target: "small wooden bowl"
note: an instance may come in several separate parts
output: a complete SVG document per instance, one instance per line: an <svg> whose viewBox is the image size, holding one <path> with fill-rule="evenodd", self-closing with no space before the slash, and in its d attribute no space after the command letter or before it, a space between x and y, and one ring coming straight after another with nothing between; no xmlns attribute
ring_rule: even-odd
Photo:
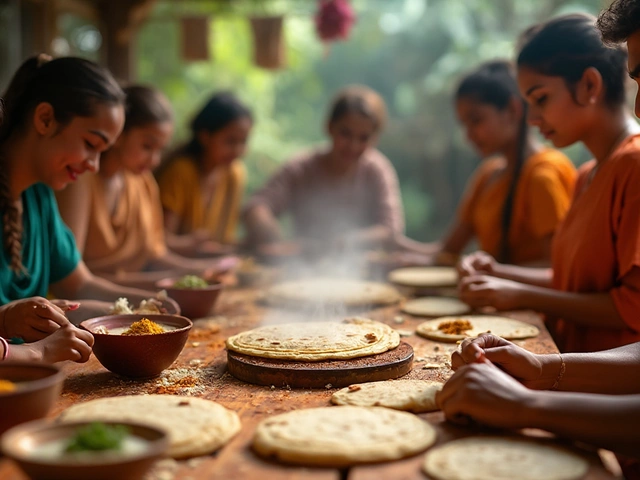
<svg viewBox="0 0 640 480"><path fill-rule="evenodd" d="M8 431L2 438L1 448L5 455L15 461L30 478L36 480L90 480L136 480L141 479L154 462L164 454L168 447L168 438L164 431L148 426L125 422L104 422L105 424L129 426L130 434L145 441L147 447L141 452L129 455L113 454L106 456L97 455L80 460L72 457L48 458L35 454L34 450L50 442L73 437L78 428L88 425L91 422L79 422L58 424L40 420L18 426Z"/></svg>
<svg viewBox="0 0 640 480"><path fill-rule="evenodd" d="M45 417L60 395L65 376L58 367L41 363L5 361L0 363L0 379L7 380L18 384L16 390L0 393L0 434L12 427L19 424Z"/></svg>
<svg viewBox="0 0 640 480"><path fill-rule="evenodd" d="M193 324L188 318L175 315L149 314L125 314L99 317L83 321L80 326L93 334L94 338L93 352L103 366L112 372L125 376L139 378L157 376L174 362L181 352L187 340L189 331ZM155 334L126 336L100 333L95 331L100 327L104 327L109 331L118 328L127 328L134 322L146 318L157 323L176 328L173 330Z"/></svg>
<svg viewBox="0 0 640 480"><path fill-rule="evenodd" d="M192 319L209 316L218 299L223 288L223 284L219 282L210 283L207 287L199 288L177 288L173 286L179 278L166 278L155 283L157 288L166 290L167 294L178 303L181 309L181 313L185 316Z"/></svg>

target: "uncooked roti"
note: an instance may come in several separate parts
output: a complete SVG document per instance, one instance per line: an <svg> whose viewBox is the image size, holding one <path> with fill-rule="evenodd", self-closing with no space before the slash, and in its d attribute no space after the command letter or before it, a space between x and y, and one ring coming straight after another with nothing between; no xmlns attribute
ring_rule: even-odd
<svg viewBox="0 0 640 480"><path fill-rule="evenodd" d="M413 414L380 407L339 406L297 410L268 418L260 423L256 430L253 442L253 446L256 452L265 457L274 457L283 462L313 466L325 466L342 467L360 463L375 462L394 460L413 455L424 450L434 443L436 436L435 430L430 424Z"/></svg>
<svg viewBox="0 0 640 480"><path fill-rule="evenodd" d="M588 462L579 456L562 448L538 441L525 439L488 437L471 437L450 442L440 447L430 450L425 457L423 468L428 475L439 480L510 480L514 479L525 480L572 480L582 478L588 470Z"/></svg>
<svg viewBox="0 0 640 480"><path fill-rule="evenodd" d="M138 422L168 431L170 445L167 454L175 459L209 454L226 444L240 429L241 424L238 415L219 404L208 400L194 397L170 395L130 395L98 399L74 405L62 412L59 418L62 422L83 421L93 421Z"/></svg>
<svg viewBox="0 0 640 480"><path fill-rule="evenodd" d="M428 316L437 317L455 315L461 315L470 312L470 306L455 298L441 297L423 297L406 302L402 308L403 312L416 316Z"/></svg>
<svg viewBox="0 0 640 480"><path fill-rule="evenodd" d="M268 358L303 361L316 361L334 359L350 359L382 353L397 347L401 341L398 332L384 324L367 319L355 317L339 322L315 322L286 324L267 326L240 333L227 339L226 343L227 349L247 355Z"/></svg>
<svg viewBox="0 0 640 480"><path fill-rule="evenodd" d="M394 270L389 273L388 280L392 283L407 287L430 287L434 288L441 287L448 287L455 286L458 281L458 277L456 269L451 267L408 267Z"/></svg>
<svg viewBox="0 0 640 480"><path fill-rule="evenodd" d="M539 334L538 328L529 324L509 318L496 316L470 315L468 316L460 316L442 317L424 322L416 327L416 332L423 337L442 342L455 342L470 337L475 337L482 333L488 332L506 339L520 339L534 337Z"/></svg>
<svg viewBox="0 0 640 480"><path fill-rule="evenodd" d="M378 406L420 413L438 410L435 399L436 393L441 389L443 384L439 382L423 380L391 380L386 381L373 382L351 385L334 393L331 399L332 403L340 405L373 406Z"/></svg>
<svg viewBox="0 0 640 480"><path fill-rule="evenodd" d="M274 286L267 290L264 298L268 304L274 306L329 305L342 305L346 307L355 307L373 305L386 305L398 302L401 296L397 290L391 286L382 283L343 279L334 279L322 278L320 279L308 279L285 282Z"/></svg>

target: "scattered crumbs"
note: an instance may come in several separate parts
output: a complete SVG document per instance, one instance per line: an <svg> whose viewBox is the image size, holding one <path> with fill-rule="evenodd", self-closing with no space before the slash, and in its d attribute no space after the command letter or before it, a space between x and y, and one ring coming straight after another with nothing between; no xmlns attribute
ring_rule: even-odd
<svg viewBox="0 0 640 480"><path fill-rule="evenodd" d="M409 330L396 330L400 337L408 337L413 335L413 331Z"/></svg>
<svg viewBox="0 0 640 480"><path fill-rule="evenodd" d="M421 363L426 361L427 359L424 357L417 357L413 360L417 363Z"/></svg>
<svg viewBox="0 0 640 480"><path fill-rule="evenodd" d="M393 321L398 324L404 323L404 317L400 316L395 316L397 317L394 317Z"/></svg>
<svg viewBox="0 0 640 480"><path fill-rule="evenodd" d="M198 347L200 344L200 342L192 342L191 345L193 347Z"/></svg>
<svg viewBox="0 0 640 480"><path fill-rule="evenodd" d="M424 365L423 365L422 369L437 369L441 368L441 366L440 364L432 363L428 363Z"/></svg>
<svg viewBox="0 0 640 480"><path fill-rule="evenodd" d="M189 363L190 366L197 366L201 364L202 362L202 360L200 359L191 359Z"/></svg>
<svg viewBox="0 0 640 480"><path fill-rule="evenodd" d="M436 352L440 350L440 346L439 345L435 345L434 347L434 351L436 351Z"/></svg>
<svg viewBox="0 0 640 480"><path fill-rule="evenodd" d="M333 387L332 384L328 383L330 384L325 385L326 390L327 389L331 389Z"/></svg>
<svg viewBox="0 0 640 480"><path fill-rule="evenodd" d="M275 385L271 385L271 388L270 386L271 390L275 390L276 389Z"/></svg>
<svg viewBox="0 0 640 480"><path fill-rule="evenodd" d="M194 468L202 463L207 459L204 457L197 457L188 460L184 463L190 468Z"/></svg>
<svg viewBox="0 0 640 480"><path fill-rule="evenodd" d="M177 461L171 458L164 458L154 463L154 464L150 471L144 476L144 480L173 480L179 465Z"/></svg>

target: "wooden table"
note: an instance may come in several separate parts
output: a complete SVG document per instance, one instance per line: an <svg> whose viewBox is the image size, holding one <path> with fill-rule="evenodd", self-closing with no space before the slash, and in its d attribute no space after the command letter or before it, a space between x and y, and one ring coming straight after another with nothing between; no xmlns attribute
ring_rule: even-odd
<svg viewBox="0 0 640 480"><path fill-rule="evenodd" d="M297 479L314 480L423 480L427 478L421 471L424 453L399 461L382 464L359 466L346 469L292 467L263 460L252 452L250 446L253 433L258 422L268 416L297 409L330 405L330 396L335 390L330 387L319 390L293 390L280 386L263 387L242 383L226 373L226 353L223 341L230 335L267 323L276 323L295 313L268 311L255 303L260 291L253 289L230 289L224 292L216 309L217 317L208 320L208 324L217 323L221 328L219 332L213 334L196 323L184 350L173 366L158 379L140 381L124 379L105 370L93 356L87 364L66 363L63 367L68 376L62 396L51 413L52 418L71 405L99 397L138 393L167 393L190 394L215 401L239 413L243 426L241 432L227 445L212 455L184 461L163 460L148 477L155 480L215 478L224 479L293 480ZM414 369L404 378L445 380L452 373L448 368L434 369L423 369L423 365L448 359L456 345L436 343L414 335L402 338L413 346L415 353ZM542 331L538 337L518 342L529 350L539 353L558 351L539 316L531 312L519 312L508 315L534 324ZM447 423L440 412L419 415L432 423L438 431L438 444L466 436L489 433L478 428L460 428ZM386 323L397 329L413 332L422 319L399 313L398 306L377 309L367 313L370 318ZM581 450L590 463L590 470L584 479L595 480L616 478L603 465L595 451ZM0 480L26 480L25 476L8 459L0 459ZM181 379L184 387L175 386L175 381Z"/></svg>

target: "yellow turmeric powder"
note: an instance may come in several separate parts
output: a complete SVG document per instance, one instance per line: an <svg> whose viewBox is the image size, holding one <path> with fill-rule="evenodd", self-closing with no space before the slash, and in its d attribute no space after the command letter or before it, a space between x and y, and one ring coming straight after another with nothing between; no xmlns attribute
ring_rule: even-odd
<svg viewBox="0 0 640 480"><path fill-rule="evenodd" d="M143 335L164 333L164 328L160 325L146 318L141 319L131 324L131 326L126 330L121 334L125 336L138 335Z"/></svg>
<svg viewBox="0 0 640 480"><path fill-rule="evenodd" d="M450 335L460 335L469 330L473 328L471 324L468 320L459 319L451 321L441 322L438 326L438 330L440 330L444 333Z"/></svg>
<svg viewBox="0 0 640 480"><path fill-rule="evenodd" d="M8 393L14 391L16 388L16 384L13 382L7 380L1 379L0 380L0 394L3 393Z"/></svg>

